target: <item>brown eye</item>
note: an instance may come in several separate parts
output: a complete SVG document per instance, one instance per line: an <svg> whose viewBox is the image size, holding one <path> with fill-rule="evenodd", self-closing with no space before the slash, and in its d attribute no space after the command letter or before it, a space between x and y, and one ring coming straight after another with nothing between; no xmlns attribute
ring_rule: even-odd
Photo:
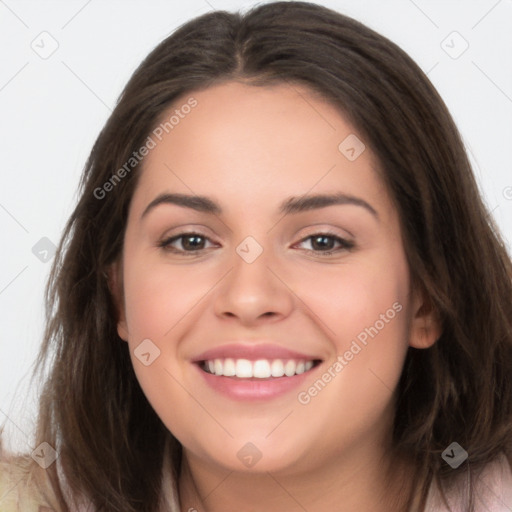
<svg viewBox="0 0 512 512"><path fill-rule="evenodd" d="M356 245L352 242L344 239L336 235L328 233L317 233L303 239L300 243L305 243L306 241L310 241L311 249L305 249L307 252L322 255L322 253L331 254L334 252L339 252L343 250L347 250L351 249Z"/></svg>
<svg viewBox="0 0 512 512"><path fill-rule="evenodd" d="M199 252L205 249L205 243L210 239L198 233L181 233L177 235L163 240L159 242L158 246L168 251L180 253L194 253ZM178 247L174 246L178 241Z"/></svg>

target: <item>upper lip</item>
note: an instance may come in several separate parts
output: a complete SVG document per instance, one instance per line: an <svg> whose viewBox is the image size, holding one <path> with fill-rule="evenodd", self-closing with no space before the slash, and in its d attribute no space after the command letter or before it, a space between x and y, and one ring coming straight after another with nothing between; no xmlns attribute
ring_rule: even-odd
<svg viewBox="0 0 512 512"><path fill-rule="evenodd" d="M267 343L258 343L250 342L250 344L246 343L232 343L218 346L207 350L191 360L195 363L208 360L219 359L224 359L228 358L254 360L263 359L274 360L272 359L297 360L321 360L318 356L306 354L291 350L279 345Z"/></svg>

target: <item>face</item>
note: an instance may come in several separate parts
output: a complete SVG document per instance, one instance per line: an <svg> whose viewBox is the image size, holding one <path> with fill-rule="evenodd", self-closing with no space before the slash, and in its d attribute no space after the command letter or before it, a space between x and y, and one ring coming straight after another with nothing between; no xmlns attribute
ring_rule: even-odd
<svg viewBox="0 0 512 512"><path fill-rule="evenodd" d="M412 291L397 213L377 171L378 162L361 136L334 107L304 88L282 85L258 87L231 82L191 94L198 103L158 140L144 160L139 182L130 206L122 259L115 272L120 312L118 332L128 343L136 376L155 411L184 447L187 455L210 465L237 471L302 471L330 463L356 449L371 449L388 439L393 415L393 392L399 379L408 346L427 347L437 338L421 311L422 300ZM189 101L189 95L177 102L164 118Z"/></svg>

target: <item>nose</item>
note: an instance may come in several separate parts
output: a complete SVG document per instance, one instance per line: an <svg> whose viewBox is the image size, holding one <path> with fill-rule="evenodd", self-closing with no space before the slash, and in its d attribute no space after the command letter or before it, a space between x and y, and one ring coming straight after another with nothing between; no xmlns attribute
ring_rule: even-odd
<svg viewBox="0 0 512 512"><path fill-rule="evenodd" d="M255 326L262 323L271 323L279 321L289 316L294 306L294 295L283 269L269 253L269 251L264 250L253 262L246 261L237 253L233 256L231 269L221 282L216 291L215 302L215 314L225 320L229 319L245 326Z"/></svg>

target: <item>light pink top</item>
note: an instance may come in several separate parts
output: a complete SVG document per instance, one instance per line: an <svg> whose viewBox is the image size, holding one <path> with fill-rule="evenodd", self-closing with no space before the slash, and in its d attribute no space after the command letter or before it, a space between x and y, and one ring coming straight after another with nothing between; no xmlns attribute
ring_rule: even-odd
<svg viewBox="0 0 512 512"><path fill-rule="evenodd" d="M486 466L484 470L478 479L474 484L475 489L474 494L475 512L512 512L512 473L511 468L505 455L501 455L500 459ZM425 512L466 512L469 510L468 503L468 498L464 491L468 488L467 479L461 479L457 489L445 493L451 510L444 505L441 498L437 486L432 485L430 489L429 496Z"/></svg>

